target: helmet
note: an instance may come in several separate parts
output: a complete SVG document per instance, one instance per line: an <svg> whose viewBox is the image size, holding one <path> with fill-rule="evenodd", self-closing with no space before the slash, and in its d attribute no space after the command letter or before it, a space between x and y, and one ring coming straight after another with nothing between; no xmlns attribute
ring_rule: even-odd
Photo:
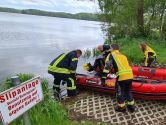
<svg viewBox="0 0 166 125"><path fill-rule="evenodd" d="M90 68L88 65L89 64L83 64L83 69L88 71Z"/></svg>
<svg viewBox="0 0 166 125"><path fill-rule="evenodd" d="M87 64L83 64L83 69L89 71L93 71L93 66L89 63L85 63Z"/></svg>

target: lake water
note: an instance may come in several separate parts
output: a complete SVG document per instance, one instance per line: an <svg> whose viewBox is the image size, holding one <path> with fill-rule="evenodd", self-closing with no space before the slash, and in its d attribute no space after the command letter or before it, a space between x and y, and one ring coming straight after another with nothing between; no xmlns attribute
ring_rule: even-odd
<svg viewBox="0 0 166 125"><path fill-rule="evenodd" d="M91 48L95 47L100 44L103 44L103 35L101 31L101 26L99 22L87 21L70 19L50 17L38 16L18 14L6 13L1 12L0 15L0 82L4 81L6 77L10 77L19 73L31 73L36 75L40 75L45 78L52 79L52 76L47 73L47 68L49 63L57 56L61 53L69 51L78 48L83 50L87 48ZM89 61L81 58L79 61L77 72L80 73L84 72L82 69L82 64Z"/></svg>

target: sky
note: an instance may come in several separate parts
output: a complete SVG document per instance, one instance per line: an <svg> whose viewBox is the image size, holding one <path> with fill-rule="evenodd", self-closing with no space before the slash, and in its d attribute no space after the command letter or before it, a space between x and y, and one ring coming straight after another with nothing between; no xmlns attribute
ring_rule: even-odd
<svg viewBox="0 0 166 125"><path fill-rule="evenodd" d="M97 0L0 0L0 6L3 7L9 7L19 9L37 9L49 11L58 12L78 13L81 12L95 13L99 11L98 8Z"/></svg>

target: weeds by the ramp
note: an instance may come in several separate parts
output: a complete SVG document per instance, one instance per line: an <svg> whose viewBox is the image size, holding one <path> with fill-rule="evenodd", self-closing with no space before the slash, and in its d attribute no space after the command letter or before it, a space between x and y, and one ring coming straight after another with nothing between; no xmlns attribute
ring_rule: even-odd
<svg viewBox="0 0 166 125"><path fill-rule="evenodd" d="M44 98L45 99L30 110L28 111L29 113L30 118L32 125L79 125L83 124L77 121L71 121L68 116L68 111L64 104L63 106L61 103L62 102L57 101L51 97L51 94L48 88L48 81L43 79L41 81L43 90ZM18 74L19 77L21 82L27 81L33 77L33 75L29 74ZM11 87L12 86L12 82L11 82L10 78L7 78L3 85L4 89L7 89ZM13 125L24 125L22 116L10 124ZM93 123L91 122L85 122L84 125L93 125Z"/></svg>

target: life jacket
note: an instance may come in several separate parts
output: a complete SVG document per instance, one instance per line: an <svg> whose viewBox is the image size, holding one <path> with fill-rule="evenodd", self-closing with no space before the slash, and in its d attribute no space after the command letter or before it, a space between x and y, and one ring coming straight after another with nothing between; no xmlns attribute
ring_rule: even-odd
<svg viewBox="0 0 166 125"><path fill-rule="evenodd" d="M117 50L114 50L114 51L110 53L107 57L108 57L106 60L106 61L109 60L110 54L112 54L114 60L118 68L118 72L117 70L116 75L118 77L118 81L128 80L129 79L133 79L133 73L131 67L130 67L126 56L122 54Z"/></svg>
<svg viewBox="0 0 166 125"><path fill-rule="evenodd" d="M78 60L77 55L75 51L70 52L65 54L62 54L52 61L48 67L48 72L51 74L57 73L66 74L76 73L76 69Z"/></svg>
<svg viewBox="0 0 166 125"><path fill-rule="evenodd" d="M148 56L149 51L150 52L154 54L150 57L153 58L156 56L156 53L153 49L146 45L146 49L144 53L146 57L147 56Z"/></svg>
<svg viewBox="0 0 166 125"><path fill-rule="evenodd" d="M150 57L151 58L155 58L156 57L156 53L153 49L146 45L146 49L144 53L145 57L145 62L144 62L146 67L147 65L148 67L148 58ZM149 56L148 53L152 53L153 54Z"/></svg>

